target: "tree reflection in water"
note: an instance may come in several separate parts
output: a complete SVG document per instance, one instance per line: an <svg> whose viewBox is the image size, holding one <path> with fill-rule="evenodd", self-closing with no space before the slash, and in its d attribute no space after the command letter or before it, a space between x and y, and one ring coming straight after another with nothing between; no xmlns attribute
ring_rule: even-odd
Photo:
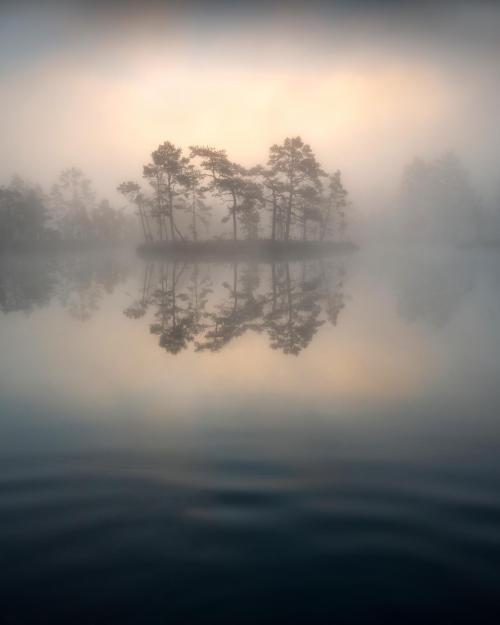
<svg viewBox="0 0 500 625"><path fill-rule="evenodd" d="M344 290L344 270L338 261L317 259L300 262L281 261L265 264L237 262L223 266L199 263L168 261L145 264L139 292L123 312L130 319L148 318L151 333L158 336L159 345L171 354L177 354L189 347L198 352L208 351L217 352L248 331L266 335L272 348L288 354L298 354L309 345L319 328L326 322L336 325L340 313L345 304ZM130 260L114 255L71 254L63 258L56 256L43 256L39 258L5 257L0 267L0 313L20 312L29 313L57 302L75 319L87 322L98 310L104 297L127 279L131 268Z"/></svg>
<svg viewBox="0 0 500 625"><path fill-rule="evenodd" d="M284 353L297 355L310 344L320 327L326 323L337 324L339 315L345 304L343 266L332 260L316 259L299 263L283 261L266 264L235 263L223 270L229 277L215 280L212 276L213 268L209 265L169 262L159 262L146 265L139 297L123 312L130 318L142 318L151 309L150 331L159 337L159 345L171 354L177 354L191 345L195 351L220 351L234 339L249 331L265 334L268 338L270 347Z"/></svg>
<svg viewBox="0 0 500 625"><path fill-rule="evenodd" d="M172 263L171 265L163 264L159 267L159 284L152 294L152 303L155 308L155 320L150 327L151 333L159 335L159 345L174 355L186 348L203 329L203 312L209 290L207 284L199 277L197 265L193 268L186 284L181 283L183 275L187 270L187 264Z"/></svg>
<svg viewBox="0 0 500 625"><path fill-rule="evenodd" d="M88 321L98 309L103 298L112 293L117 285L125 280L130 272L130 261L116 254L88 253L72 253L57 255L43 254L39 256L29 255L3 255L0 265L0 313L14 313L23 312L28 314L48 306L55 300L65 309L71 317L80 321Z"/></svg>

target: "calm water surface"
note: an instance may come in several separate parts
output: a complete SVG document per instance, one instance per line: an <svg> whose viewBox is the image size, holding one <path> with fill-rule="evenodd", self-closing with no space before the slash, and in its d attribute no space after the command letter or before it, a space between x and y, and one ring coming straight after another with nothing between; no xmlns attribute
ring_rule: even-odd
<svg viewBox="0 0 500 625"><path fill-rule="evenodd" d="M458 623L499 624L500 618L500 256L494 251L361 252L347 258L268 264L147 263L129 254L92 254L53 258L2 257L0 267L0 581L2 620L6 623L305 623Z"/></svg>

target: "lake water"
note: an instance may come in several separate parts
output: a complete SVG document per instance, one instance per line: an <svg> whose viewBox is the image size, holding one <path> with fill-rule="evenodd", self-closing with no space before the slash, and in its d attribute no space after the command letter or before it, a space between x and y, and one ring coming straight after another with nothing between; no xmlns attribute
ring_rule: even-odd
<svg viewBox="0 0 500 625"><path fill-rule="evenodd" d="M332 259L254 264L148 263L131 253L82 254L54 257L4 257L0 264L0 584L2 623L220 623L277 624L500 623L500 255L492 250L430 251L363 251Z"/></svg>

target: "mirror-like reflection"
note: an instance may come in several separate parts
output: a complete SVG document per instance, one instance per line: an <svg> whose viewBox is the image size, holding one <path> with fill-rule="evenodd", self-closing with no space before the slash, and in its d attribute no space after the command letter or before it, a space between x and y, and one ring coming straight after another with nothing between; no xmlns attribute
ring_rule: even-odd
<svg viewBox="0 0 500 625"><path fill-rule="evenodd" d="M297 355L308 346L324 323L337 324L346 299L344 291L345 269L340 261L322 258L294 263L286 261L263 264L235 263L221 268L197 263L163 262L150 263L145 266L143 282L138 296L124 311L126 316L137 319L152 311L153 318L149 332L159 336L159 345L173 355L191 346L197 351L220 351L234 340L249 331L265 334L268 338L269 346L284 353Z"/></svg>
<svg viewBox="0 0 500 625"><path fill-rule="evenodd" d="M238 622L242 604L256 623L315 622L368 623L374 613L385 623L406 623L409 610L418 624L437 614L440 622L475 622L474 616L497 606L499 482L500 273L497 253L435 250L415 255L365 250L351 256L271 263L146 262L138 257L112 252L33 257L3 256L0 266L0 545L2 588L10 594L10 608L33 623L31 609L55 622L93 622L94 598L103 596L112 623L160 622L167 613L173 622L196 623L204 613L222 623ZM325 612L319 598L334 595L344 599ZM318 598L317 620L311 615L309 598ZM280 610L269 609L277 593L281 596ZM26 587L32 600L26 609ZM219 599L223 587L228 602Z"/></svg>
<svg viewBox="0 0 500 625"><path fill-rule="evenodd" d="M84 252L54 255L43 254L38 257L31 255L6 255L2 257L0 265L0 311L4 313L22 312L27 313L49 306L56 299L70 316L81 321L89 320L98 309L103 298L112 294L116 286L127 278L130 272L130 257L113 253L101 253Z"/></svg>

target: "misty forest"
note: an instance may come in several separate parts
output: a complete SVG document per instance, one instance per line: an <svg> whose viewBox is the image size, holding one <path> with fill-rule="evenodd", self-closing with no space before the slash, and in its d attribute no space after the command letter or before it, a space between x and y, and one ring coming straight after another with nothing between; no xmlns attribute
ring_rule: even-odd
<svg viewBox="0 0 500 625"><path fill-rule="evenodd" d="M187 157L182 150L166 140L151 153L151 161L143 167L142 184L131 180L118 184L117 191L125 201L114 206L106 199L98 199L90 181L79 168L69 167L63 170L48 192L16 175L0 189L0 249L37 249L65 245L107 245L142 240L146 245L195 242L230 238L234 241L266 239L273 242L308 241L345 241L352 206L340 169L329 175L323 170L310 146L299 137L292 137L270 147L267 164L247 168L230 160L225 150L209 147L191 146ZM500 234L500 207L486 206L460 159L451 151L430 160L415 158L402 171L399 184L398 211L387 226L392 235L419 241L432 240L458 244L495 242ZM380 222L387 225L386 215Z"/></svg>
<svg viewBox="0 0 500 625"><path fill-rule="evenodd" d="M323 171L310 146L299 137L293 137L271 147L267 164L246 168L230 160L225 150L209 147L191 146L188 156L183 156L182 149L167 141L161 144L151 155L151 163L144 166L143 175L153 189L146 195L138 184L130 181L121 184L117 189L129 198L138 208L145 241L173 241L189 239L196 242L208 232L212 208L216 204L223 205L224 214L221 223L230 222L233 241L240 236L246 239L257 239L261 236L269 237L273 241L287 241L297 238L306 240L310 237L320 240L331 237L335 231L340 235L344 234L346 224L347 192L343 186L339 169L330 176ZM176 225L179 220L185 233Z"/></svg>
<svg viewBox="0 0 500 625"><path fill-rule="evenodd" d="M500 621L500 164L500 3L476 0L2 0L0 10L0 625L497 625Z"/></svg>
<svg viewBox="0 0 500 625"><path fill-rule="evenodd" d="M197 242L209 237L213 212L221 213L220 224L230 223L232 240L240 238L254 240L264 237L276 241L342 238L345 234L349 201L339 170L330 175L323 171L312 150L300 137L286 138L282 145L272 145L267 165L247 168L230 160L225 151L210 147L191 146L188 156L183 156L182 150L167 140L151 153L151 162L143 167L143 178L147 188L133 181L122 182L117 190L135 210L144 243L187 241ZM105 199L97 200L90 181L79 168L72 167L64 169L47 194L40 186L28 183L16 174L7 186L0 188L0 218L1 246L7 249L44 243L113 243L133 239L134 223L123 207L115 208ZM214 236L221 237L220 229L214 226Z"/></svg>

